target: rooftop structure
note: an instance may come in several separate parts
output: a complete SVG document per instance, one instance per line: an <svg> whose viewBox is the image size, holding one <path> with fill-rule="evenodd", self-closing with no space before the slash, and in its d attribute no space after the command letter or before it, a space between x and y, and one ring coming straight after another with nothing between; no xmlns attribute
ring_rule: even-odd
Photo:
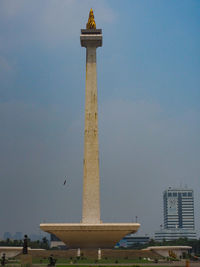
<svg viewBox="0 0 200 267"><path fill-rule="evenodd" d="M192 248L191 246L152 246L154 247L149 247L145 249L142 250L145 251L153 251L160 255L164 257L168 257L177 258L175 259L183 258L185 254L189 254L187 253L191 252Z"/></svg>

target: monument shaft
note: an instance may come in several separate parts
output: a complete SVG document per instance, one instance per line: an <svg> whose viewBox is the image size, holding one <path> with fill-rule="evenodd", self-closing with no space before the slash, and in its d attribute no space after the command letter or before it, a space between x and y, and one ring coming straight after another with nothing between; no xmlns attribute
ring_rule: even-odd
<svg viewBox="0 0 200 267"><path fill-rule="evenodd" d="M86 46L86 80L85 103L85 122L84 145L84 158L83 162L84 166L83 175L83 197L82 220L83 223L100 223L100 205L99 172L99 152L98 129L98 117L97 94L97 85L96 62L96 46Z"/></svg>

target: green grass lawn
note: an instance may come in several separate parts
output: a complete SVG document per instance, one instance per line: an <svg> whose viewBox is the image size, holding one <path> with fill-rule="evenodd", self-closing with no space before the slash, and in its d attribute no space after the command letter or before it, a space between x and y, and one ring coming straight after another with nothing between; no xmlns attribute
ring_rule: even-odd
<svg viewBox="0 0 200 267"><path fill-rule="evenodd" d="M117 265L118 264L108 265L98 265L98 264L94 266L93 264L84 265L80 265L72 264L74 265L62 264L56 264L56 266L54 267L70 267L74 266L75 267L75 266L82 267L93 267L91 266L98 267L116 267ZM142 263L136 264L138 263L134 264L134 262L132 265L126 266L128 265L124 266L125 267L144 267L148 265L143 265ZM17 267L22 265L20 263L16 264L17 263L13 264L6 264L6 267ZM43 267L48 265L46 264L42 263L44 264L39 265L39 264L33 266L38 267ZM165 267L164 265L161 266L157 264L156 265L152 265L149 267ZM24 265L24 267L28 267L30 265ZM177 266L173 265L173 267L179 267L181 266ZM123 266L124 265L119 265L119 267L123 267ZM166 265L166 267L170 267L169 266L168 264L168 266Z"/></svg>
<svg viewBox="0 0 200 267"><path fill-rule="evenodd" d="M112 264L120 263L118 264L127 263L150 263L148 262L150 261L141 259L142 260L136 259L137 260L131 259L117 259L119 260L111 259L107 259L97 260L99 261L92 259L66 259L58 258L56 264L57 265L64 264L68 264L73 263L74 265L77 264L95 264L93 263L100 264ZM33 259L33 264L39 264L39 263L43 264L47 264L49 263L48 259L36 258L38 259Z"/></svg>
<svg viewBox="0 0 200 267"><path fill-rule="evenodd" d="M56 265L56 267L70 267L73 265L58 265L60 264ZM106 266L106 264L104 265L100 265L100 267L116 267L116 265L112 265ZM142 267L142 265L136 264L132 264L134 265L130 265L130 267ZM78 265L78 267L90 267L93 265ZM158 266L156 265L156 267L160 267ZM77 265L75 264L74 264L75 266ZM122 267L121 264L120 267ZM153 267L152 265L151 267Z"/></svg>
<svg viewBox="0 0 200 267"><path fill-rule="evenodd" d="M95 265L98 267L115 267L118 265L119 267L123 267L123 264L130 264L129 267L141 267L145 266L142 264L156 264L153 266L158 267L162 267L158 264L161 262L155 263L153 262L155 261L150 261L142 259L117 259L119 260L113 259L106 259L98 260L98 261L94 259L79 259L75 258L71 259L61 258L57 258L56 267L70 267L74 266L75 267L90 267ZM49 262L48 258L33 258L33 265L37 266L38 267L42 267L46 266L50 263ZM8 262L7 267L8 267L17 263L20 264L20 261L17 261L10 264Z"/></svg>
<svg viewBox="0 0 200 267"><path fill-rule="evenodd" d="M56 265L56 267L71 267L71 265ZM78 265L78 267L90 267L93 265ZM102 267L116 267L116 265L112 265L114 266L110 265L108 266L104 265L99 266ZM130 265L130 267L143 267L140 265ZM122 267L121 264L120 267ZM159 267L158 265L157 267Z"/></svg>

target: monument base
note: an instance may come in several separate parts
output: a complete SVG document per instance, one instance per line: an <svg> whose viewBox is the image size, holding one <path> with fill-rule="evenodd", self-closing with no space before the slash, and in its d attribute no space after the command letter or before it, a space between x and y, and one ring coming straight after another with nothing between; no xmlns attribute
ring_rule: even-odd
<svg viewBox="0 0 200 267"><path fill-rule="evenodd" d="M20 255L21 266L30 266L31 267L32 265L32 255L28 254L24 254Z"/></svg>
<svg viewBox="0 0 200 267"><path fill-rule="evenodd" d="M89 224L78 223L60 224L62 223L54 224L50 224L46 223L44 224L40 224L40 228L46 232L53 234L66 244L70 248L113 248L122 238L128 234L135 233L141 225L138 223L111 223Z"/></svg>

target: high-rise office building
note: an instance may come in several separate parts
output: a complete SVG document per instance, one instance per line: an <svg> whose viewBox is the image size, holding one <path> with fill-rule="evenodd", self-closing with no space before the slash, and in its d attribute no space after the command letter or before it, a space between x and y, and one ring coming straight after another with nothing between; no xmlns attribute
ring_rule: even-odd
<svg viewBox="0 0 200 267"><path fill-rule="evenodd" d="M194 194L192 189L182 188L173 188L169 187L168 189L163 192L164 216L164 228L159 231L155 233L155 239L159 241L166 240L170 240L180 238L187 238L192 239L196 238L195 226L194 217Z"/></svg>
<svg viewBox="0 0 200 267"><path fill-rule="evenodd" d="M166 190L165 190L163 194L164 214L164 228L167 229L172 229L176 228L185 229L193 229L193 231L195 227L194 218L194 201L193 190L191 189L174 189L170 188Z"/></svg>

